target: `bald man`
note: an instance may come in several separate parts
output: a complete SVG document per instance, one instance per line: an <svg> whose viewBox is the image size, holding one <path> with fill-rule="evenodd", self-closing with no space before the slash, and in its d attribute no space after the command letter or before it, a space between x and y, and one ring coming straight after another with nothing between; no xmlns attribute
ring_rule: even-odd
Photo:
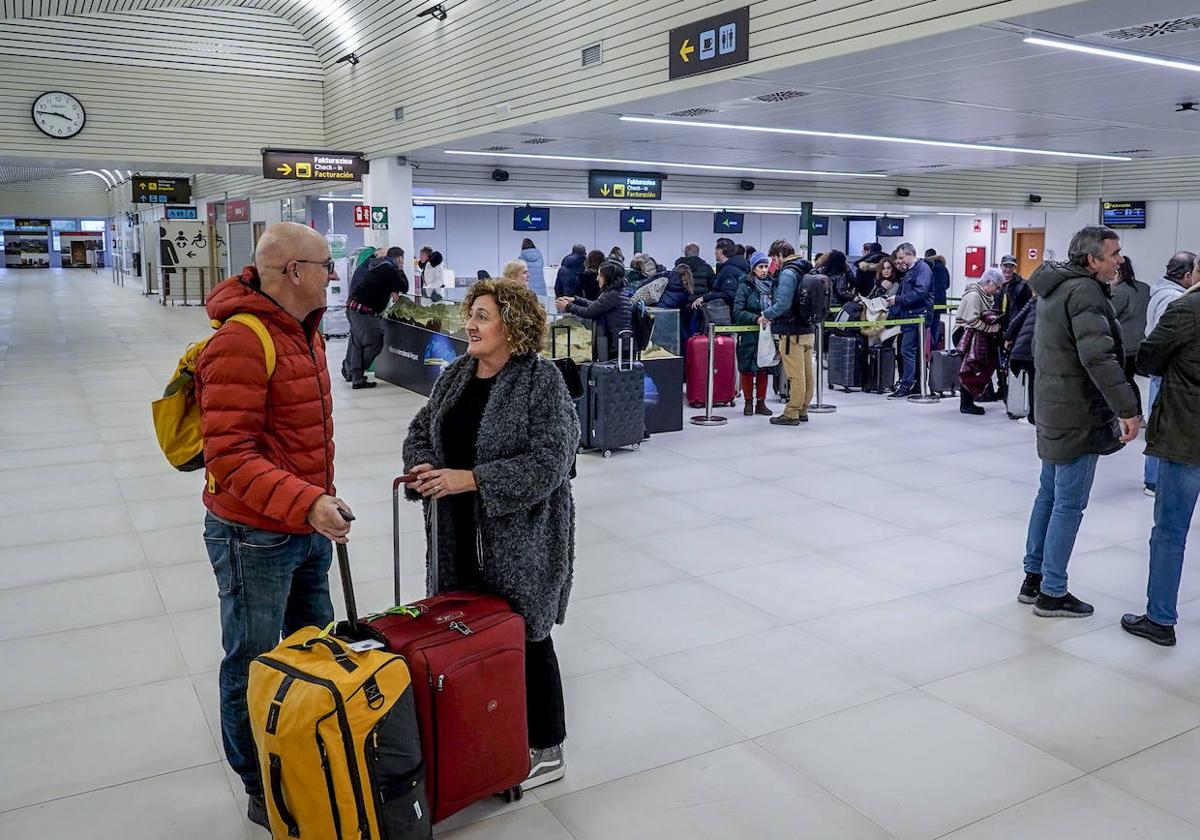
<svg viewBox="0 0 1200 840"><path fill-rule="evenodd" d="M266 228L256 249L255 263L213 289L206 306L211 319L223 324L206 345L197 364L196 389L202 416L206 478L203 500L206 509L204 539L218 585L224 656L220 671L221 723L226 756L248 793L248 819L267 828L262 778L256 758L246 702L249 662L304 625L326 626L334 617L328 585L333 541L345 542L350 529L348 506L334 495L332 401L323 340L317 329L326 304L326 287L336 276L327 240L307 226L281 222ZM275 359L273 371L268 368L268 347L252 327L229 319L239 312L255 316L266 328Z"/></svg>

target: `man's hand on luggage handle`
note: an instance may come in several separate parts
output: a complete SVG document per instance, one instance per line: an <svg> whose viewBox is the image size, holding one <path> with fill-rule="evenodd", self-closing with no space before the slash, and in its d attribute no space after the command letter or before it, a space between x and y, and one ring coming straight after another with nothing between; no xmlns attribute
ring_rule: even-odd
<svg viewBox="0 0 1200 840"><path fill-rule="evenodd" d="M450 495L477 490L474 473L469 470L435 469L429 464L422 464L413 468L411 472L417 476L410 486L425 498L440 499Z"/></svg>
<svg viewBox="0 0 1200 840"><path fill-rule="evenodd" d="M338 498L328 495L323 495L312 506L308 512L307 521L317 532L337 543L346 543L351 526L345 515L353 516L348 505Z"/></svg>

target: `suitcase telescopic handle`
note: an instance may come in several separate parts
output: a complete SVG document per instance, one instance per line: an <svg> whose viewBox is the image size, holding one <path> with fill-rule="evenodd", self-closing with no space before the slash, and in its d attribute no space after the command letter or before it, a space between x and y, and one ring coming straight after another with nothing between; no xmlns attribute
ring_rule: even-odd
<svg viewBox="0 0 1200 840"><path fill-rule="evenodd" d="M392 500L393 504L393 550L394 572L394 597L396 606L402 604L401 585L401 546L400 503L406 481L404 476L400 476L393 480ZM436 595L439 589L438 534L438 501L429 500L428 505L428 526L430 553L430 562L432 569L432 591L428 594Z"/></svg>
<svg viewBox="0 0 1200 840"><path fill-rule="evenodd" d="M624 330L619 333L617 341L618 351L617 365L618 369L633 370L635 350L635 340L633 332L629 330ZM624 359L623 350L625 345L628 341L629 351L629 364L628 368L623 367Z"/></svg>
<svg viewBox="0 0 1200 840"><path fill-rule="evenodd" d="M568 324L560 324L551 326L551 356L558 359L556 344L557 333L564 330L567 334L567 353L570 357L571 326Z"/></svg>
<svg viewBox="0 0 1200 840"><path fill-rule="evenodd" d="M339 569L347 613L347 620L353 634L358 637L358 615L347 548L345 543L335 543ZM355 517L348 512L339 508L342 517L347 521L353 521Z"/></svg>

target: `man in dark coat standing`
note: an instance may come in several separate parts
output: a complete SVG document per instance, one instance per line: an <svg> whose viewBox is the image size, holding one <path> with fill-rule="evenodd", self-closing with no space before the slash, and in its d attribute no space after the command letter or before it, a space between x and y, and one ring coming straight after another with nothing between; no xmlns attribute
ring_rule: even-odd
<svg viewBox="0 0 1200 840"><path fill-rule="evenodd" d="M1026 575L1017 600L1033 604L1033 613L1045 617L1088 617L1095 609L1067 592L1067 567L1091 489L1099 456L1114 453L1137 436L1141 423L1135 396L1124 374L1124 354L1121 329L1110 304L1111 288L1123 259L1118 234L1107 227L1089 226L1076 233L1069 244L1067 263L1047 262L1038 267L1029 281L1039 300L1034 342L1037 447L1042 463L1039 489L1030 517L1024 562Z"/></svg>
<svg viewBox="0 0 1200 840"><path fill-rule="evenodd" d="M583 244L575 244L572 249L571 253L563 258L557 273L554 292L556 297L573 297L582 293L581 289L580 278L585 266L587 250Z"/></svg>
<svg viewBox="0 0 1200 840"><path fill-rule="evenodd" d="M715 275L713 267L700 256L700 246L696 243L688 243L684 248L683 255L675 261L674 266L687 265L692 272L694 293L698 295L704 295L712 290L712 282Z"/></svg>
<svg viewBox="0 0 1200 840"><path fill-rule="evenodd" d="M1147 454L1159 458L1153 529L1150 544L1150 560L1147 610L1143 616L1124 615L1121 626L1128 632L1164 646L1174 645L1178 595L1187 535L1200 491L1200 428L1195 419L1200 413L1200 294L1196 286L1169 305L1151 334L1140 344L1136 365L1143 374L1162 377L1161 389L1147 431Z"/></svg>
<svg viewBox="0 0 1200 840"><path fill-rule="evenodd" d="M897 247L895 259L897 267L904 271L898 294L888 299L890 319L927 318L932 311L933 299L932 272L927 262L917 259L915 247L906 242ZM905 399L917 389L918 353L924 351L919 346L919 325L901 326L900 348L902 360L902 376L888 399Z"/></svg>

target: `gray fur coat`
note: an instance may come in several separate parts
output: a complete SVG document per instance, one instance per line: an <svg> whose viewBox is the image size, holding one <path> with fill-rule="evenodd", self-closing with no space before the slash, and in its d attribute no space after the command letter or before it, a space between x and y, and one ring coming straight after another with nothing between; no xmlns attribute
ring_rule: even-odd
<svg viewBox="0 0 1200 840"><path fill-rule="evenodd" d="M482 545L481 573L487 589L504 597L525 621L529 640L546 639L555 623L563 623L573 576L574 542L574 505L568 478L581 434L577 414L558 369L550 362L532 355L513 357L494 381L478 433L475 474L478 487L476 513ZM465 355L448 366L437 381L429 400L411 422L403 450L405 471L425 462L440 467L446 462L441 438L444 418L475 374L477 362ZM455 536L448 504L439 506L439 589L445 591L456 589Z"/></svg>

